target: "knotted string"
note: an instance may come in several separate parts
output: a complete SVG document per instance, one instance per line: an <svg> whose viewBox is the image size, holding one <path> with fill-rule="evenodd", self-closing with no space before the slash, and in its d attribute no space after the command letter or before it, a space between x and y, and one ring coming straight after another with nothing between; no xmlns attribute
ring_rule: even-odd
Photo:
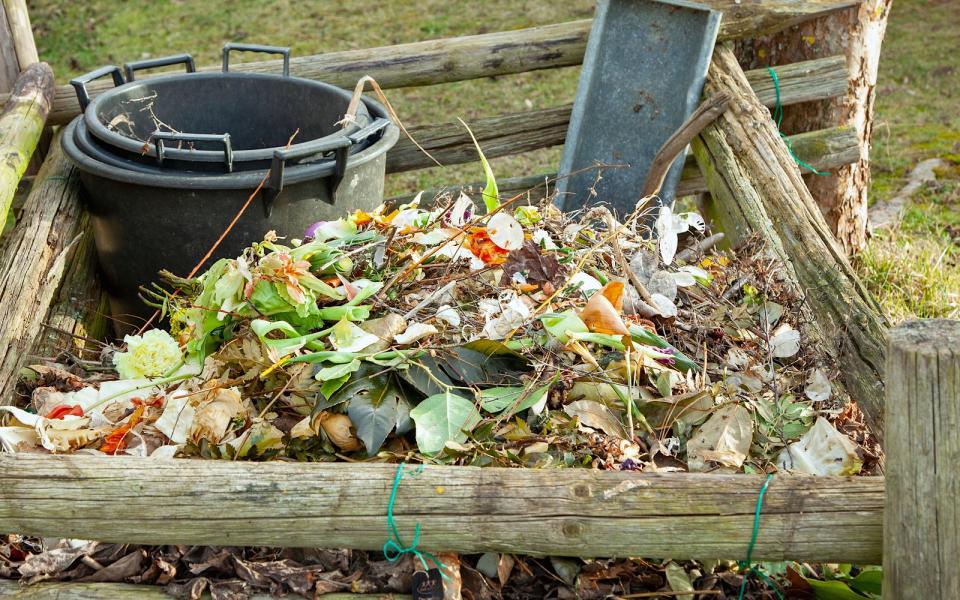
<svg viewBox="0 0 960 600"><path fill-rule="evenodd" d="M438 568L441 575L444 579L449 581L449 577L445 573L446 565L429 552L419 551L417 547L419 543L421 531L421 524L417 521L412 541L409 546L404 546L399 534L393 512L399 485L403 476L405 464L401 463L397 468L387 510L388 539L383 546L383 552L388 561L395 562L405 554L413 554L421 563L425 570L430 570L426 560L427 558ZM423 471L424 466L420 464L418 468L408 475L415 477Z"/></svg>
<svg viewBox="0 0 960 600"><path fill-rule="evenodd" d="M752 555L759 531L761 510L764 496L774 475L769 473L759 492L755 509L754 521L751 539L748 547L746 559L738 563L741 570L747 570L744 574L738 596L738 600L743 600L749 576L752 573L758 575L775 594L781 600L785 599L769 577L752 564Z"/></svg>
<svg viewBox="0 0 960 600"><path fill-rule="evenodd" d="M788 152L795 162L800 166L809 170L814 174L821 176L827 176L831 173L825 172L820 172L811 165L803 161L793 152L791 140L779 130L780 128L783 116L783 108L781 102L781 94L780 90L779 79L775 71L771 66L767 68L773 82L775 93L775 105L773 114L779 134L787 146Z"/></svg>

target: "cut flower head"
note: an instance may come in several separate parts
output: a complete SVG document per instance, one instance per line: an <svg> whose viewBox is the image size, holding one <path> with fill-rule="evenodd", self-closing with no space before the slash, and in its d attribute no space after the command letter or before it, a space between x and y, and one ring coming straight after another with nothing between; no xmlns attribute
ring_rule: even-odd
<svg viewBox="0 0 960 600"><path fill-rule="evenodd" d="M125 336L124 340L128 351L115 353L113 359L118 374L124 379L150 378L159 377L175 369L183 359L183 355L179 345L173 337L165 330L153 329L141 335Z"/></svg>

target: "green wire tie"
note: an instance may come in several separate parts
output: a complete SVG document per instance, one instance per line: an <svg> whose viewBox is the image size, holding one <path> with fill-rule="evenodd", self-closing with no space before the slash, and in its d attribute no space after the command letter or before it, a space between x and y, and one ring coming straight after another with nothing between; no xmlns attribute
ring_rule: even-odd
<svg viewBox="0 0 960 600"><path fill-rule="evenodd" d="M744 575L739 592L738 600L743 600L749 576L752 573L758 575L769 588L773 590L779 600L784 600L783 596L769 577L758 569L756 565L751 565L752 561L752 555L759 531L761 510L764 496L773 477L773 474L768 474L766 479L759 492L756 504L752 534L750 542L748 547L746 559L738 562L740 570L748 570Z"/></svg>
<svg viewBox="0 0 960 600"><path fill-rule="evenodd" d="M779 130L780 128L783 116L783 108L781 102L781 94L780 90L779 79L775 71L771 66L766 69L770 75L773 82L775 93L775 105L773 115L780 136L787 146L788 152L795 162L800 166L807 169L817 176L829 176L830 172L821 172L809 164L800 159L793 151L791 140Z"/></svg>
<svg viewBox="0 0 960 600"><path fill-rule="evenodd" d="M413 554L421 563L425 571L430 569L425 559L432 561L439 571L443 579L451 581L445 572L447 566L429 552L417 550L421 533L421 524L417 521L412 542L408 547L404 545L399 534L394 516L394 507L399 485L403 477L405 464L401 463L397 468L387 510L388 539L383 546L383 553L389 562L396 562L405 554ZM408 476L414 477L420 474L424 468L422 464Z"/></svg>

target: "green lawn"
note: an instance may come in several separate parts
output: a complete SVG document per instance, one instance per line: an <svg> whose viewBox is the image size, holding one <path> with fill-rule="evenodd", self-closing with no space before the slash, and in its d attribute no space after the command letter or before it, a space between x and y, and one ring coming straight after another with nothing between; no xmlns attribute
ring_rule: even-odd
<svg viewBox="0 0 960 600"><path fill-rule="evenodd" d="M591 16L592 0L521 0L384 2L345 0L336 3L238 0L217 3L194 0L135 2L112 0L35 0L29 4L41 57L52 64L60 82L101 65L188 51L202 64L216 64L223 42L241 41L290 46L299 55L525 27ZM877 235L857 261L865 280L894 320L913 317L960 316L960 254L957 242L960 235L960 68L956 57L960 42L957 0L895 0L882 57L872 155L874 178L871 200L887 198L902 185L905 174L917 161L938 155L951 165L940 174L943 181L919 194L899 229ZM573 68L390 92L390 99L406 123L448 122L457 115L468 121L475 117L571 102L575 91L578 70ZM477 164L391 176L387 192L394 193L449 183L483 179ZM560 150L554 149L491 161L500 177L533 174L556 168Z"/></svg>

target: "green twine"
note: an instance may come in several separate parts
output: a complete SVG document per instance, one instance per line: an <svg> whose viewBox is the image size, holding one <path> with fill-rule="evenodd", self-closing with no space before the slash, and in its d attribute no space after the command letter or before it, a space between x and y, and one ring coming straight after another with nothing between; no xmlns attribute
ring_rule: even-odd
<svg viewBox="0 0 960 600"><path fill-rule="evenodd" d="M820 172L811 165L800 159L794 152L792 148L792 143L788 137L779 131L783 116L783 108L781 102L781 96L778 76L772 67L767 68L773 82L775 93L775 105L773 115L776 122L779 134L787 146L788 152L797 164L802 167L807 169L818 176L827 176L831 173L825 172Z"/></svg>
<svg viewBox="0 0 960 600"><path fill-rule="evenodd" d="M744 574L738 596L738 600L743 600L749 575L752 573L758 575L775 594L781 600L785 599L769 577L752 564L752 555L759 531L761 510L764 496L774 475L769 473L759 492L755 509L754 521L751 539L748 547L746 559L738 563L741 570L748 570Z"/></svg>
<svg viewBox="0 0 960 600"><path fill-rule="evenodd" d="M417 557L425 570L430 570L425 559L430 559L439 570L442 577L449 581L449 577L444 573L446 566L431 553L417 550L421 532L421 524L417 521L412 542L409 546L404 546L397 528L393 512L398 488L402 478L405 464L401 463L397 468L392 490L390 495L387 513L388 533L388 539L383 546L383 552L388 561L395 562L408 553ZM423 470L424 466L421 464L410 476L418 476Z"/></svg>

